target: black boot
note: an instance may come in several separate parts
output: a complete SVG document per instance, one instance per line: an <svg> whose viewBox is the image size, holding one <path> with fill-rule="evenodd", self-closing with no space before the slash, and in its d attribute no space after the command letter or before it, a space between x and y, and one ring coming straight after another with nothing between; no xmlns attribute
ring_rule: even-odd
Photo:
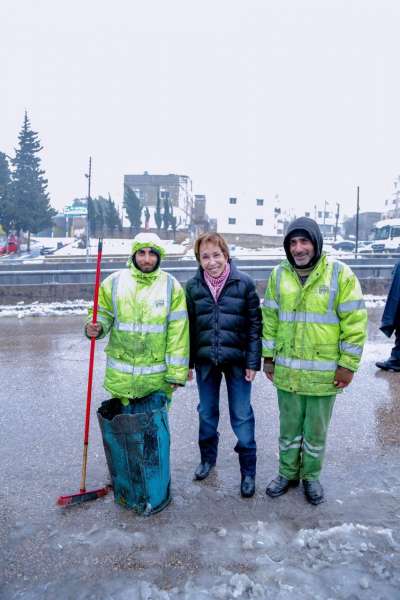
<svg viewBox="0 0 400 600"><path fill-rule="evenodd" d="M276 497L280 496L284 494L288 491L290 487L295 487L299 485L299 480L295 479L296 480L290 480L280 475L278 475L276 479L272 480L269 484L266 489L266 494L272 497Z"/></svg>
<svg viewBox="0 0 400 600"><path fill-rule="evenodd" d="M314 505L318 505L324 501L324 493L323 488L319 481L315 480L311 481L303 480L303 485L306 498L308 502Z"/></svg>
<svg viewBox="0 0 400 600"><path fill-rule="evenodd" d="M207 478L210 473L210 472L215 465L208 462L201 462L196 469L194 475L194 479L197 480L202 480L206 478Z"/></svg>
<svg viewBox="0 0 400 600"><path fill-rule="evenodd" d="M377 367L383 370L387 371L391 371L400 372L400 360L391 357L385 361L379 361L375 363Z"/></svg>
<svg viewBox="0 0 400 600"><path fill-rule="evenodd" d="M241 490L241 496L247 498L249 498L253 496L255 492L255 477L250 475L245 475L243 476L242 476L240 492Z"/></svg>

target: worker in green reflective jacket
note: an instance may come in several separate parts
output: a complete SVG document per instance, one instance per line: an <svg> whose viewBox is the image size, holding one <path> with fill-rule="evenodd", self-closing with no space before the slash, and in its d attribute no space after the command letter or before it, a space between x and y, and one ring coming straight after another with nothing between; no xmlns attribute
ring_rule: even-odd
<svg viewBox="0 0 400 600"><path fill-rule="evenodd" d="M126 407L131 399L142 398L153 392L162 390L170 399L173 389L178 385L184 385L187 379L189 359L189 333L185 294L179 282L171 275L159 268L160 262L165 253L158 235L149 233L141 233L133 240L132 253L127 264L128 268L111 274L102 282L99 293L98 324L90 323L92 311L90 311L85 330L87 337L103 338L110 333L109 342L105 350L107 355L106 371L104 387Z"/></svg>
<svg viewBox="0 0 400 600"><path fill-rule="evenodd" d="M185 384L188 376L189 354L189 330L185 294L179 282L170 274L160 269L160 262L165 253L158 235L148 233L141 233L135 237L127 268L113 273L102 282L99 293L98 320L96 324L91 323L91 310L85 326L86 337L103 338L109 334L109 341L105 350L107 356L104 386L113 398L104 403L98 412L100 425L116 501L140 512L154 512L164 507L170 500L169 471L169 431L166 407L170 402L173 390Z"/></svg>
<svg viewBox="0 0 400 600"><path fill-rule="evenodd" d="M317 223L309 218L301 217L290 224L284 239L284 247L287 258L274 269L268 281L263 308L263 335L262 339L265 375L277 388L280 419L279 458L279 475L267 486L266 493L271 497L280 496L303 481L305 496L310 503L315 505L324 501L324 492L319 480L323 462L328 428L336 395L349 385L359 365L366 337L367 315L358 279L347 265L322 253L323 239Z"/></svg>

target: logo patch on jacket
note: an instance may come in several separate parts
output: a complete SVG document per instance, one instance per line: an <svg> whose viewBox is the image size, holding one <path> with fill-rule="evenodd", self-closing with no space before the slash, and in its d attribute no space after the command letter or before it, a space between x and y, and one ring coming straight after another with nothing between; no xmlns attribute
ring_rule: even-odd
<svg viewBox="0 0 400 600"><path fill-rule="evenodd" d="M318 291L319 291L320 295L321 294L329 293L330 289L328 286L324 285L320 286Z"/></svg>
<svg viewBox="0 0 400 600"><path fill-rule="evenodd" d="M164 306L165 302L163 299L159 299L155 301L155 307L160 307Z"/></svg>

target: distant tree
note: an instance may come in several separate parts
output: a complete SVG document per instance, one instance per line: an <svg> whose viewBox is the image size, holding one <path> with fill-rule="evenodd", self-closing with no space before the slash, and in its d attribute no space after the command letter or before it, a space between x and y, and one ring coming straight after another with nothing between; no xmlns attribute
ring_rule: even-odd
<svg viewBox="0 0 400 600"><path fill-rule="evenodd" d="M124 190L124 206L133 231L136 232L140 231L141 225L141 220L142 206L140 198L137 195L129 186L125 185Z"/></svg>
<svg viewBox="0 0 400 600"><path fill-rule="evenodd" d="M104 218L106 226L111 233L114 233L117 229L121 232L122 226L121 220L114 202L111 198L110 194L109 194L104 206L105 210Z"/></svg>
<svg viewBox="0 0 400 600"><path fill-rule="evenodd" d="M10 190L11 174L7 157L4 153L0 152L0 224L5 232L7 233L14 228L16 215L15 214L14 206L11 200Z"/></svg>
<svg viewBox="0 0 400 600"><path fill-rule="evenodd" d="M145 220L145 230L147 230L149 229L150 213L150 212L147 206L146 205L144 214Z"/></svg>
<svg viewBox="0 0 400 600"><path fill-rule="evenodd" d="M18 137L19 145L16 151L15 157L12 161L13 170L11 176L10 193L15 212L15 229L28 232L28 251L30 247L30 234L35 233L52 225L52 217L56 215L56 211L50 206L47 188L47 180L44 176L45 172L40 167L41 161L38 154L43 149L38 138L38 134L31 129L31 124L25 111L23 124Z"/></svg>
<svg viewBox="0 0 400 600"><path fill-rule="evenodd" d="M161 204L160 191L157 198L156 212L155 210L154 216L156 225L158 231L160 231L162 224L163 218L161 210Z"/></svg>
<svg viewBox="0 0 400 600"><path fill-rule="evenodd" d="M95 230L97 235L104 236L105 216L107 200L104 197L100 196L94 200L95 214L95 222L96 228Z"/></svg>
<svg viewBox="0 0 400 600"><path fill-rule="evenodd" d="M168 194L164 199L163 226L164 230L167 231L171 223L171 217L170 202Z"/></svg>

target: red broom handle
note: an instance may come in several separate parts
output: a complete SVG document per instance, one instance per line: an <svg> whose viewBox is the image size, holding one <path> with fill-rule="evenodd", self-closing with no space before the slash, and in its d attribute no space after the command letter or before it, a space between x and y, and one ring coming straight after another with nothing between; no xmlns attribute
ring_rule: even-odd
<svg viewBox="0 0 400 600"><path fill-rule="evenodd" d="M87 390L86 411L85 421L84 440L82 476L80 491L85 493L86 476L87 454L88 445L91 403L93 378L95 347L96 338L92 337L91 339L89 365ZM95 284L92 322L95 325L97 321L98 304L101 270L102 244L102 239L100 238L98 242L98 247Z"/></svg>

